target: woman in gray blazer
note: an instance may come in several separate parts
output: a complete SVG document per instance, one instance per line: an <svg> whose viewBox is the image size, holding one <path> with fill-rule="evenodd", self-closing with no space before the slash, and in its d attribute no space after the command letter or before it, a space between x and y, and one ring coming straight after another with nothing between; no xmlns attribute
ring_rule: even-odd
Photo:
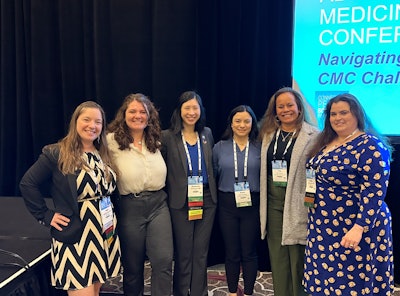
<svg viewBox="0 0 400 296"><path fill-rule="evenodd" d="M175 296L208 296L207 283L207 258L210 238L216 210L217 196L212 164L212 150L214 141L211 130L205 126L205 114L200 96L191 90L182 94L172 115L170 129L162 131L162 153L167 166L167 190L173 230L174 240L175 259L173 279L173 291Z"/></svg>
<svg viewBox="0 0 400 296"><path fill-rule="evenodd" d="M306 295L302 284L305 246L307 233L307 208L304 204L306 189L306 158L309 150L318 133L318 129L307 123L305 114L306 110L302 101L301 95L293 89L286 87L277 91L270 100L261 124L259 137L262 141L261 156L260 189L260 212L261 234L262 239L267 238L271 265L275 296L289 296Z"/></svg>

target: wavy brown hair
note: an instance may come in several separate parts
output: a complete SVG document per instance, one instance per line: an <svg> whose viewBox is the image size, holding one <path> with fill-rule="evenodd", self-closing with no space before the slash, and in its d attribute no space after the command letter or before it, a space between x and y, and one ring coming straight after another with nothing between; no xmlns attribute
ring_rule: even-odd
<svg viewBox="0 0 400 296"><path fill-rule="evenodd" d="M140 93L137 93L126 96L121 106L118 110L116 114L115 118L108 126L108 132L113 132L115 139L119 145L119 149L122 150L129 149L129 145L133 142L133 137L131 136L129 128L126 123L126 111L130 103L134 101L140 102L144 107L147 113L148 119L147 126L144 130L144 139L147 148L150 152L155 153L161 146L160 137L161 139L161 129L158 111L148 97Z"/></svg>
<svg viewBox="0 0 400 296"><path fill-rule="evenodd" d="M105 113L102 107L94 101L86 101L77 106L71 117L68 133L65 137L58 142L60 149L60 153L58 162L58 166L60 170L64 175L69 174L74 174L79 169L84 169L88 170L89 168L86 162L82 159L83 147L79 134L77 132L77 120L84 110L92 108L100 111L102 118L102 129L98 138L92 142L98 151L102 161L113 169L114 166L108 150L107 142L105 134L106 128L106 120ZM109 177L109 173L106 165L105 170L106 177Z"/></svg>
<svg viewBox="0 0 400 296"><path fill-rule="evenodd" d="M368 133L373 135L380 139L385 145L389 151L391 156L393 149L386 137L382 136L374 127L358 99L353 95L348 93L344 93L336 96L330 99L327 104L324 111L324 128L318 136L317 140L312 148L310 152L310 156L316 155L321 149L334 140L337 136L337 134L332 127L330 120L330 114L333 103L344 102L349 103L350 111L353 114L357 121L357 127L360 131Z"/></svg>

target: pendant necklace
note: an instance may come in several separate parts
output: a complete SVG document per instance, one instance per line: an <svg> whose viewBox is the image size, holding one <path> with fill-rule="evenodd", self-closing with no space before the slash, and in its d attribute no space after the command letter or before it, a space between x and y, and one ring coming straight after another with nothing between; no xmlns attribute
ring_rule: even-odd
<svg viewBox="0 0 400 296"><path fill-rule="evenodd" d="M289 136L290 134L291 136L292 132L288 132L285 137L283 134L284 133L283 130L281 134L282 136L282 141L285 142L286 142L286 140Z"/></svg>

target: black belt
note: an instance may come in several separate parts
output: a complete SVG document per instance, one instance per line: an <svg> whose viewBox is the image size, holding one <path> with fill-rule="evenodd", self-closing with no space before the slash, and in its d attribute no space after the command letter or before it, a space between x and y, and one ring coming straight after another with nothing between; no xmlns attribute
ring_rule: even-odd
<svg viewBox="0 0 400 296"><path fill-rule="evenodd" d="M158 191L142 191L144 192L134 193L130 193L126 195L120 195L121 198L139 198L151 195L155 193L156 192Z"/></svg>

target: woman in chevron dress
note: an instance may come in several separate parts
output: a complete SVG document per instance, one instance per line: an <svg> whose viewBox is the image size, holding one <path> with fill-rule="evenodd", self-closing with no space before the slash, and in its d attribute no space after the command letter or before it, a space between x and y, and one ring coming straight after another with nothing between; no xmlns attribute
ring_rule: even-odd
<svg viewBox="0 0 400 296"><path fill-rule="evenodd" d="M120 255L120 243L116 231L116 221L110 196L116 188L116 174L112 168L112 162L108 151L106 138L104 133L106 121L103 109L96 102L88 101L78 106L72 116L68 133L59 143L45 146L39 158L24 175L20 183L20 189L28 209L41 224L51 227L52 242L51 251L52 266L51 271L51 284L59 289L67 290L69 295L73 296L88 295L92 296L99 295L101 286L108 278L117 276L121 270ZM54 210L47 207L41 187L50 180L50 194L54 204Z"/></svg>

